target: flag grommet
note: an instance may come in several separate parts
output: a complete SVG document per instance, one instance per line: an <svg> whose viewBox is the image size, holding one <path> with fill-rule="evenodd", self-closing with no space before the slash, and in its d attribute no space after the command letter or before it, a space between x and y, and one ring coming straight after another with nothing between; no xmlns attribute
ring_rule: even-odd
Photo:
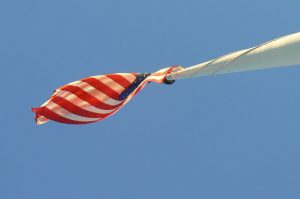
<svg viewBox="0 0 300 199"><path fill-rule="evenodd" d="M163 81L163 83L169 85L174 83L176 81L174 80L167 80L166 77Z"/></svg>

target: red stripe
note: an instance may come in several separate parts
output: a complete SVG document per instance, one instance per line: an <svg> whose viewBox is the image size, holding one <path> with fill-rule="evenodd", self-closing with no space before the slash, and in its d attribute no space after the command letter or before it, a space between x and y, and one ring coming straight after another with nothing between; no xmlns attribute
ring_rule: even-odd
<svg viewBox="0 0 300 199"><path fill-rule="evenodd" d="M115 74L110 74L105 76L111 79L120 85L124 88L126 88L131 85L132 82L129 81L121 75Z"/></svg>
<svg viewBox="0 0 300 199"><path fill-rule="evenodd" d="M37 124L38 120L37 121L38 117L40 117L41 116L39 112L39 109L41 108L32 108L32 110L35 114L35 120Z"/></svg>
<svg viewBox="0 0 300 199"><path fill-rule="evenodd" d="M98 80L94 78L85 78L87 79L83 79L80 81L85 82L89 84L95 88L102 92L111 98L117 100L119 100L119 93L114 90L110 87Z"/></svg>
<svg viewBox="0 0 300 199"><path fill-rule="evenodd" d="M106 110L110 110L115 108L119 106L120 105L114 105L114 106L106 104L101 101L98 100L98 99L91 95L87 92L76 86L71 85L67 85L61 90L65 90L70 92L78 97L83 100L96 107L97 108Z"/></svg>
<svg viewBox="0 0 300 199"><path fill-rule="evenodd" d="M101 114L88 111L83 109L76 105L61 97L57 96L51 100L51 101L57 104L65 109L70 112L76 115L83 116L81 117L96 118L102 118L106 117L111 114Z"/></svg>
<svg viewBox="0 0 300 199"><path fill-rule="evenodd" d="M32 108L32 110L34 113L38 113L38 110L41 108Z"/></svg>
<svg viewBox="0 0 300 199"><path fill-rule="evenodd" d="M34 110L38 112L38 114L44 116L49 119L52 120L63 123L72 124L83 124L92 123L100 120L93 121L89 121L85 122L81 121L76 121L65 118L57 114L46 107L41 107L37 110Z"/></svg>

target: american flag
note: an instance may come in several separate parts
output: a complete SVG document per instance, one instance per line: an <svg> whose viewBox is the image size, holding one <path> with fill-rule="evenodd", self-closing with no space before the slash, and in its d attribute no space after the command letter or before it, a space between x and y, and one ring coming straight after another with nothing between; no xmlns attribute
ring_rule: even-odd
<svg viewBox="0 0 300 199"><path fill-rule="evenodd" d="M56 89L51 97L43 104L37 108L32 108L32 111L36 113L35 119L37 124L41 124L46 123L49 119L58 122L70 124L86 124L102 120L114 114L130 100L149 82L161 83L166 81L166 76L177 66L173 67L162 69L154 73L119 73L95 76L91 76L68 84L60 87Z"/></svg>

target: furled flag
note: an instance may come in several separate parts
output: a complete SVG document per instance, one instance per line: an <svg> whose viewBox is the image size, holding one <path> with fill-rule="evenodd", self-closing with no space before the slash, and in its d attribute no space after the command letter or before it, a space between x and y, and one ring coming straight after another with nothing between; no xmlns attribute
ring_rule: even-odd
<svg viewBox="0 0 300 199"><path fill-rule="evenodd" d="M38 108L33 108L32 111L36 113L36 120L37 124L42 124L50 120L63 123L72 124L83 124L95 122L106 118L114 114L121 108L149 82L163 83L170 84L174 82L174 80L166 80L166 76L172 71L180 69L180 67L173 67L162 69L154 73L119 73L95 76L88 77L68 84L60 87L54 91L53 95L43 104Z"/></svg>

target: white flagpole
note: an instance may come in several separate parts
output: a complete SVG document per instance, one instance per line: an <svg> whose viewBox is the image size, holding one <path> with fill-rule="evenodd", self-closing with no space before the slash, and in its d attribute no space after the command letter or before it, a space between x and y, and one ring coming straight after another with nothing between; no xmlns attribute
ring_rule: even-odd
<svg viewBox="0 0 300 199"><path fill-rule="evenodd" d="M175 80L179 79L222 74L255 70L271 68L287 66L296 65L300 64L300 32L293 34L284 36L265 43L251 48L231 53L209 61L174 72L167 76L167 80Z"/></svg>

